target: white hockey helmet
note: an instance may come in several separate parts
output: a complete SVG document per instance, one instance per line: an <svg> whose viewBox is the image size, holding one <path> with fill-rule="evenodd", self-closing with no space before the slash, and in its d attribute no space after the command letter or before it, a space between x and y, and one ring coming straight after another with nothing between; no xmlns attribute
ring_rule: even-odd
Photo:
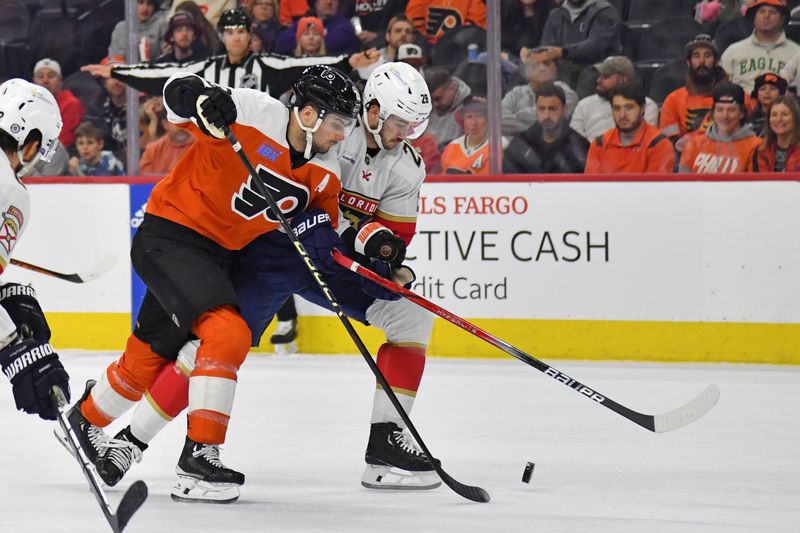
<svg viewBox="0 0 800 533"><path fill-rule="evenodd" d="M22 79L17 78L6 81L0 86L0 129L17 141L20 152L30 133L38 130L41 135L38 157L47 163L51 160L58 147L58 140L62 127L62 118L56 101L52 94L45 88Z"/></svg>
<svg viewBox="0 0 800 533"><path fill-rule="evenodd" d="M407 136L412 139L418 138L424 131L427 126L430 113L432 109L430 93L422 75L412 66L403 62L388 62L376 68L369 77L364 88L362 99L364 103L363 114L365 125L369 132L373 134L379 146L383 148L379 134L385 121L393 115L407 122L413 126L412 133ZM372 101L377 101L380 107L379 122L376 129L371 128L367 119L368 107Z"/></svg>

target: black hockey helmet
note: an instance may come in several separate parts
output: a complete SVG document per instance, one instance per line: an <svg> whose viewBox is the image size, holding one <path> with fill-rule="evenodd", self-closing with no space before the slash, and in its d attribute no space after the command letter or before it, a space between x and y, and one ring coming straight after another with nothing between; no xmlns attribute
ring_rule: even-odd
<svg viewBox="0 0 800 533"><path fill-rule="evenodd" d="M249 33L251 30L251 19L243 7L224 11L221 15L217 25L217 29L221 34L227 28L244 27Z"/></svg>
<svg viewBox="0 0 800 533"><path fill-rule="evenodd" d="M359 115L361 107L361 97L351 79L333 67L321 65L316 65L305 68L293 86L293 90L289 105L293 107L301 107L307 103L311 103L320 109L356 119Z"/></svg>

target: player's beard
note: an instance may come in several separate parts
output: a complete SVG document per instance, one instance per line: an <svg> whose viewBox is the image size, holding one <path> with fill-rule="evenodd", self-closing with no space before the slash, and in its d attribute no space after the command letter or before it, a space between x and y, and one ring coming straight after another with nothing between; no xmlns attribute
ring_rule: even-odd
<svg viewBox="0 0 800 533"><path fill-rule="evenodd" d="M714 68L709 68L703 65L698 67L690 70L689 74L691 79L694 84L701 86L705 86L711 84L714 80Z"/></svg>
<svg viewBox="0 0 800 533"><path fill-rule="evenodd" d="M629 127L623 128L618 126L621 133L629 134L634 132L638 130L642 124L643 120L643 116L640 115L637 120L634 121Z"/></svg>

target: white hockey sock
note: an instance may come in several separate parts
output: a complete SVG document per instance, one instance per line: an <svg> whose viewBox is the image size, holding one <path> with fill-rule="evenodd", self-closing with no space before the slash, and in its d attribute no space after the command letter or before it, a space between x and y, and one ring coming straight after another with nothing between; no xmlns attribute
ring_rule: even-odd
<svg viewBox="0 0 800 533"><path fill-rule="evenodd" d="M157 408L148 391L144 396L137 406L133 414L130 425L131 431L134 437L147 444L173 419Z"/></svg>
<svg viewBox="0 0 800 533"><path fill-rule="evenodd" d="M392 422L405 429L405 424L386 394L381 387L376 387L374 396L371 423ZM416 397L396 392L396 395L401 405L409 415Z"/></svg>

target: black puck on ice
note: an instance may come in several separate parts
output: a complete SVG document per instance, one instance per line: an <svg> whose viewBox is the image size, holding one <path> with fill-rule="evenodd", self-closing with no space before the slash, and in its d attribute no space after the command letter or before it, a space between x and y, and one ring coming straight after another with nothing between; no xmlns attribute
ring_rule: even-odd
<svg viewBox="0 0 800 533"><path fill-rule="evenodd" d="M523 473L522 480L523 482L528 483L529 483L535 466L535 464L531 462L527 462L526 466Z"/></svg>

